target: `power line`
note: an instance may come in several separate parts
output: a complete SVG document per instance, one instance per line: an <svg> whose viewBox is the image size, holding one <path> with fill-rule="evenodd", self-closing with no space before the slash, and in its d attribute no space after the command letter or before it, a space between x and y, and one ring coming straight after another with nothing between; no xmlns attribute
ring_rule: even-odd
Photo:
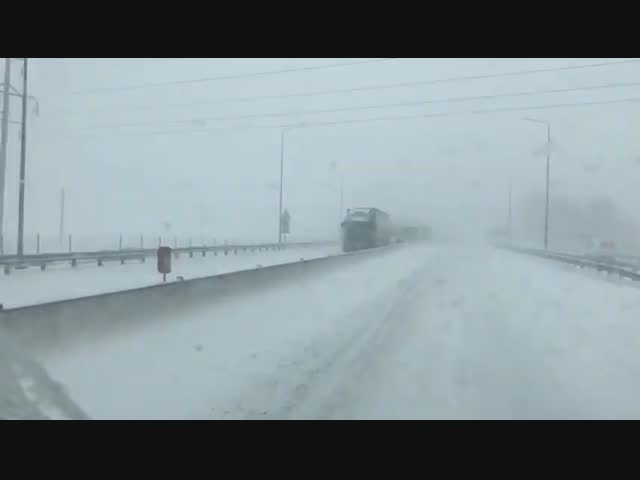
<svg viewBox="0 0 640 480"><path fill-rule="evenodd" d="M203 102L178 103L165 105L151 105L134 107L134 110L146 110L170 107L184 107L249 102L260 100L318 96L388 89L401 88L452 82L527 75L582 69L595 68L640 62L640 59L626 60L556 67L521 70L492 74L462 76L437 79L385 84L378 84L360 87L320 90L287 94L255 96L251 97L239 97Z"/></svg>
<svg viewBox="0 0 640 480"><path fill-rule="evenodd" d="M550 89L487 95L456 97L442 99L420 100L382 104L377 104L354 107L346 107L326 109L303 110L284 112L277 112L231 116L206 117L184 120L139 122L89 127L90 130L97 129L150 126L169 123L174 124L181 124L212 121L237 120L302 115L332 113L367 110L385 108L410 107L431 104L452 103L494 99L549 94L617 88L640 86L640 82L621 83L558 89Z"/></svg>
<svg viewBox="0 0 640 480"><path fill-rule="evenodd" d="M523 107L506 107L490 109L480 109L467 111L451 112L445 112L430 114L374 117L370 118L328 122L317 122L307 124L300 128L348 124L352 124L381 121L444 117L471 114L477 114L500 113L512 111L522 111L583 106L588 106L610 104L640 102L640 97L631 97L631 98L603 101L581 102L542 105ZM281 125L276 128L286 128L296 126L296 124L291 124L287 125Z"/></svg>
<svg viewBox="0 0 640 480"><path fill-rule="evenodd" d="M129 134L122 135L125 136L148 136L179 134L190 133L207 133L220 131L276 129L291 128L291 127L304 128L365 123L383 121L387 121L421 119L456 116L463 115L479 115L486 114L561 108L628 103L640 102L640 97L632 97L628 98L602 101L578 102L551 104L519 107L505 107L489 109L478 109L465 111L451 112L443 112L428 114L370 117L370 118L323 122L317 122L301 124L296 123L262 126L222 127L207 129L192 129L170 130Z"/></svg>
<svg viewBox="0 0 640 480"><path fill-rule="evenodd" d="M247 78L297 72L302 72L325 69L343 67L396 60L396 58L384 58L380 59L371 59L359 61L348 62L293 68L237 74L183 80L159 82L117 87L109 87L83 90L71 92L71 95L79 95L111 92L149 88L178 85L209 82L214 81Z"/></svg>

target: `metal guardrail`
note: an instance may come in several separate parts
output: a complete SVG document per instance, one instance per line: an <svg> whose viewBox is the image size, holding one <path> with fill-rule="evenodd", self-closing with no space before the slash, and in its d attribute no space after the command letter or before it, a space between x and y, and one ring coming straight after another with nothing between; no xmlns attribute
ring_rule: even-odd
<svg viewBox="0 0 640 480"><path fill-rule="evenodd" d="M122 265L131 260L138 260L144 263L148 257L156 257L157 248L148 248L146 249L134 249L108 250L88 252L52 253L32 254L19 257L15 255L8 255L0 256L0 263L5 274L10 274L12 269L22 269L32 267L38 267L44 271L49 264L69 262L73 268L80 263L96 262L97 266L101 266L106 262L119 261ZM180 247L171 249L176 259L185 254L192 258L195 253L204 257L209 253L225 255L236 254L240 252L271 251L284 250L288 248L294 248L314 246L331 245L336 242L305 242L285 243L220 245L210 246L200 246Z"/></svg>
<svg viewBox="0 0 640 480"><path fill-rule="evenodd" d="M523 253L540 257L550 259L577 266L581 268L590 268L618 275L636 281L640 281L640 258L634 257L624 257L593 255L582 255L568 254L527 248L507 247L502 247L515 252Z"/></svg>
<svg viewBox="0 0 640 480"><path fill-rule="evenodd" d="M183 280L179 280L119 291L102 293L75 298L4 309L0 308L0 328L13 336L20 345L35 353L47 350L54 351L66 348L70 342L92 342L106 335L157 322L169 312L175 312L176 318L182 318L185 308L196 308L216 300L245 295L249 292L301 280L348 264L352 265L378 255L384 255L395 251L402 246L393 244L388 246L295 261L274 265Z"/></svg>

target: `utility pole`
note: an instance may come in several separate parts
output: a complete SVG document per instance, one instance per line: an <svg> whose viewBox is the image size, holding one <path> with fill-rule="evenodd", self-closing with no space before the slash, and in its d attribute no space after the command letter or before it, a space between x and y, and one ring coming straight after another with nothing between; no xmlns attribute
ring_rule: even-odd
<svg viewBox="0 0 640 480"><path fill-rule="evenodd" d="M23 80L22 103L22 118L21 141L20 181L19 189L19 202L18 235L18 240L17 253L18 257L23 257L24 219L24 197L26 161L26 125L27 89L27 81L28 65L27 58L23 58Z"/></svg>
<svg viewBox="0 0 640 480"><path fill-rule="evenodd" d="M59 236L59 242L61 246L64 239L64 225L65 203L65 192L64 188L61 189L60 208L60 213Z"/></svg>
<svg viewBox="0 0 640 480"><path fill-rule="evenodd" d="M10 75L11 59L6 57L5 62L3 97L3 109L1 127L0 150L0 251L4 251L3 245L4 237L4 229L3 231L4 217L5 189L6 160L8 132L10 97L9 98L10 84Z"/></svg>

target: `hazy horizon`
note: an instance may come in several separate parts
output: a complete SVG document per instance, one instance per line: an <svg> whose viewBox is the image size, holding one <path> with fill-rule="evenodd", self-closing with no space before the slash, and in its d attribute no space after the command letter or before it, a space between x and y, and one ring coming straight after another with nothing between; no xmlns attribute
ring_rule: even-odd
<svg viewBox="0 0 640 480"><path fill-rule="evenodd" d="M633 83L640 70L640 62L549 72L295 97L231 101L237 99L367 87L610 62L616 59L399 59L273 74L266 72L363 61L357 59L29 59L29 93L39 100L39 115L28 116L25 236L58 234L60 189L66 189L65 232L77 235L155 235L165 233L164 222L171 223L170 235L266 241L276 239L281 125L308 124L305 128L288 131L285 136L284 205L292 215L292 237L335 238L338 224L340 175L344 177L344 206L375 206L389 212L393 218L420 221L459 235L483 237L488 230L506 223L509 176L513 179L514 224L522 221L524 197L544 192L546 126L521 120L526 116L550 121L552 128L551 189L551 217L554 200L562 196L582 204L597 196L609 197L627 223L636 223L631 206L640 199L632 180L640 167L640 144L636 133L640 121L635 102L442 116L427 118L316 126L312 124L394 116L450 113L626 99L634 97L634 86L447 102L455 98ZM19 125L10 125L4 230L7 240L16 237L19 149ZM441 103L321 113L278 114L429 101ZM20 62L13 62L12 84L21 89ZM11 120L20 120L20 99L12 97ZM146 87L106 91L97 89L139 85ZM203 80L159 86L152 83ZM220 75L238 78L205 80Z"/></svg>

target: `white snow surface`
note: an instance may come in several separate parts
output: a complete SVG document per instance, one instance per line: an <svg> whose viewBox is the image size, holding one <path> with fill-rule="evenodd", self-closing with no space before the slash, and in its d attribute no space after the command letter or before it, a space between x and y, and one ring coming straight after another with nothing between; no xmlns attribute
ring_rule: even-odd
<svg viewBox="0 0 640 480"><path fill-rule="evenodd" d="M162 283L162 275L157 272L157 263L155 258L147 258L145 263L135 260L130 260L122 266L119 261L105 263L100 268L94 263L82 263L73 268L66 264L57 264L49 266L43 271L36 267L23 270L13 270L10 275L0 274L0 303L6 308L10 308L148 286ZM238 251L237 255L231 251L227 256L219 252L216 257L210 251L205 258L195 252L192 259L186 254L181 254L179 258L172 257L172 272L167 275L167 281L175 281L178 276L188 279L248 269L298 261L302 258L311 259L341 253L339 247L330 245L321 247L315 246L290 248L280 251L264 251L246 252Z"/></svg>
<svg viewBox="0 0 640 480"><path fill-rule="evenodd" d="M582 273L562 264L503 251L462 247L410 246L307 279L205 307L191 309L166 322L86 348L73 347L44 360L47 370L65 385L73 399L93 418L164 419L248 418L463 419L640 418L640 290L631 282L606 282L599 275Z"/></svg>

